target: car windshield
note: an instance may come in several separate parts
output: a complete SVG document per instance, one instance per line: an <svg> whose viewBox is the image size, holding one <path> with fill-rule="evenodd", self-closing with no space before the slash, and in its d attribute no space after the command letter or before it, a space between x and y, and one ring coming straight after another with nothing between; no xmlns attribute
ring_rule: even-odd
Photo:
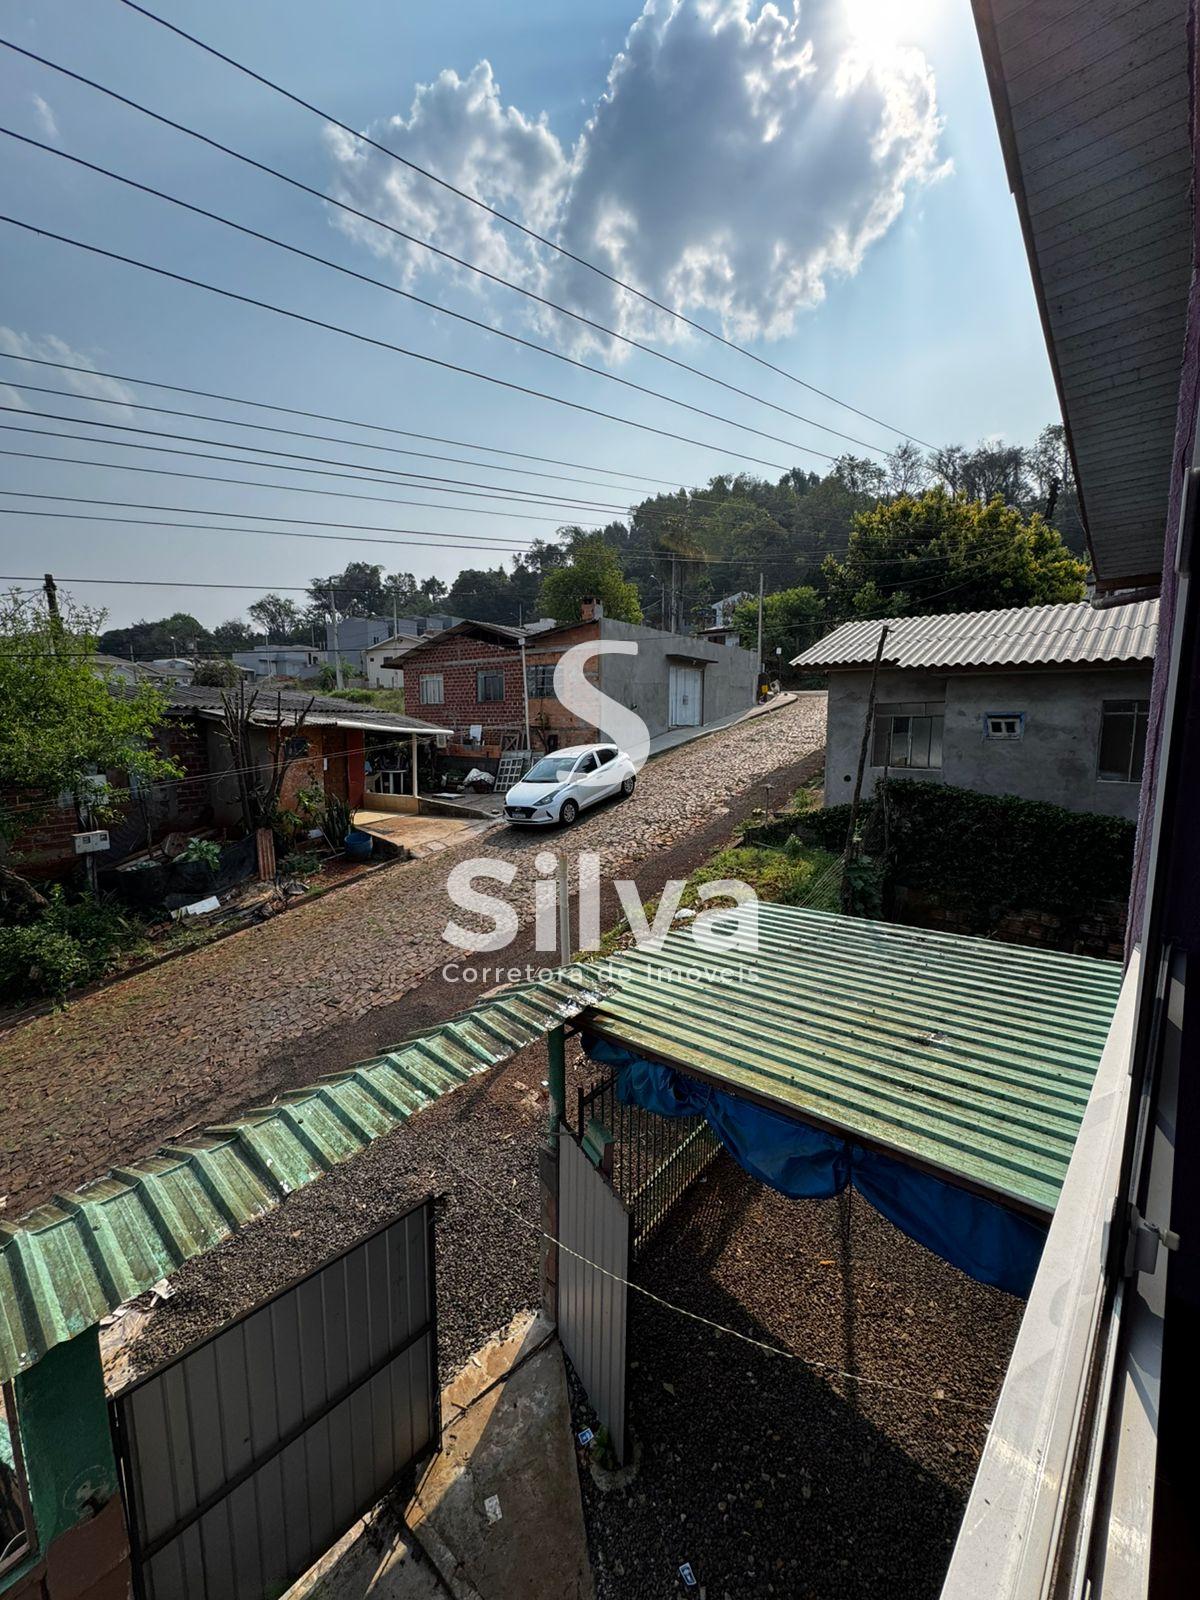
<svg viewBox="0 0 1200 1600"><path fill-rule="evenodd" d="M571 756L548 756L541 759L526 773L522 781L533 782L554 782L564 780L572 772L576 757Z"/></svg>

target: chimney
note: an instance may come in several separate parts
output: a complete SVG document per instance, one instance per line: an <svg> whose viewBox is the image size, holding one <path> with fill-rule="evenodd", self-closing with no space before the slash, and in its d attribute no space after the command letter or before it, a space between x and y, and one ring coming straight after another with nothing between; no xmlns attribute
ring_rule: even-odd
<svg viewBox="0 0 1200 1600"><path fill-rule="evenodd" d="M581 620L586 622L602 620L604 614L602 602L593 597L586 597L581 602Z"/></svg>

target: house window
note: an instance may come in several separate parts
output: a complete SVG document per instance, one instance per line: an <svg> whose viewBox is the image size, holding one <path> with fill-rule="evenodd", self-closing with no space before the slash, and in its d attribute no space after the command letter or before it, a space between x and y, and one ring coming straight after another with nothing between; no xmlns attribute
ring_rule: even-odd
<svg viewBox="0 0 1200 1600"><path fill-rule="evenodd" d="M1100 781L1134 783L1140 783L1142 777L1148 721L1149 702L1144 700L1107 700L1102 703L1098 774Z"/></svg>
<svg viewBox="0 0 1200 1600"><path fill-rule="evenodd" d="M527 667L527 692L530 699L548 699L554 697L554 663L531 665Z"/></svg>
<svg viewBox="0 0 1200 1600"><path fill-rule="evenodd" d="M984 738L988 740L1019 740L1023 738L1025 713L1014 713L994 714L990 713L983 716Z"/></svg>
<svg viewBox="0 0 1200 1600"><path fill-rule="evenodd" d="M420 678L420 703L426 705L440 705L444 703L444 679L441 673L435 674L423 674Z"/></svg>
<svg viewBox="0 0 1200 1600"><path fill-rule="evenodd" d="M482 670L477 673L477 699L479 703L499 702L504 700L504 677L502 671L490 671Z"/></svg>
<svg viewBox="0 0 1200 1600"><path fill-rule="evenodd" d="M944 702L908 702L904 703L881 704L876 707L872 762L875 767L940 769L942 765Z"/></svg>

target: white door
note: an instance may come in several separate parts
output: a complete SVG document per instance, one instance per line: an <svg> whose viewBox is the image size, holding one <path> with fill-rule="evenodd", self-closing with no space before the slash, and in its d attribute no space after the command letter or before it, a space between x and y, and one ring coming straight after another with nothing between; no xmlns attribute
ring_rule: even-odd
<svg viewBox="0 0 1200 1600"><path fill-rule="evenodd" d="M702 673L699 668L671 665L669 669L669 722L672 727L700 726L701 721L702 683Z"/></svg>

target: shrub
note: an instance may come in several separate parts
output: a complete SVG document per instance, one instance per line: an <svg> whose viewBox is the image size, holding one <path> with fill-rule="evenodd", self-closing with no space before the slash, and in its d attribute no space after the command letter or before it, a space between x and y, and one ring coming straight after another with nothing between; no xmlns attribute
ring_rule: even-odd
<svg viewBox="0 0 1200 1600"><path fill-rule="evenodd" d="M214 873L219 869L221 858L220 847L215 841L196 837L191 837L178 859L183 862L200 865Z"/></svg>
<svg viewBox="0 0 1200 1600"><path fill-rule="evenodd" d="M0 995L7 999L29 999L39 995L62 995L70 988L105 975L119 953L143 943L140 925L107 899L87 896L71 901L57 884L50 889L47 908L31 921L0 929Z"/></svg>

